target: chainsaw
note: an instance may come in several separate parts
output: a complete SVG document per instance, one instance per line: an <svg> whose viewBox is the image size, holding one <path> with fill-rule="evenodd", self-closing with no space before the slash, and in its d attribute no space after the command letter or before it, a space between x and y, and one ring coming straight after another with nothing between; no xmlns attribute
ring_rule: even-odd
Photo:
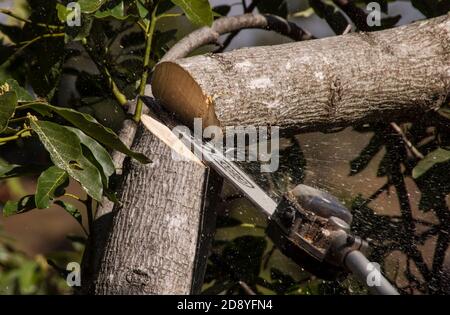
<svg viewBox="0 0 450 315"><path fill-rule="evenodd" d="M190 132L180 132L176 135L163 123L149 115L143 115L142 122L153 134L173 149L184 155L201 153L201 160L209 167L213 169L253 203L267 220L266 234L283 254L291 259L304 269L320 278L327 280L333 280L347 273L351 273L374 294L391 295L398 295L397 291L375 266L366 257L370 248L367 242L351 233L352 214L338 199L327 192L302 184L284 194L278 203L273 199L245 172L212 144L192 136ZM151 97L141 97L147 106L153 106L154 102Z"/></svg>

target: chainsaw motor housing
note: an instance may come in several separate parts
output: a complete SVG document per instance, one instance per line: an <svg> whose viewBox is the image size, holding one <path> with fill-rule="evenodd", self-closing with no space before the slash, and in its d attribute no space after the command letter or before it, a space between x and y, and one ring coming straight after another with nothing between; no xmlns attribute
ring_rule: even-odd
<svg viewBox="0 0 450 315"><path fill-rule="evenodd" d="M284 195L275 212L271 217L267 229L267 234L283 253L309 272L325 280L333 280L347 272L343 262L347 253L353 250L367 250L367 244L360 238L350 234L351 213L333 197L327 193L305 185L300 185Z"/></svg>

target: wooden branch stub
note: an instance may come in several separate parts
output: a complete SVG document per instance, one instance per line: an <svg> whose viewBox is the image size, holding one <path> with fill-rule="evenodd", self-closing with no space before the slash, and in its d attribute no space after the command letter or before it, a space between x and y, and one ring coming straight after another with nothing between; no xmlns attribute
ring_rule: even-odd
<svg viewBox="0 0 450 315"><path fill-rule="evenodd" d="M369 33L355 33L323 39L292 43L282 45L247 48L221 54L197 56L173 61L163 61L156 66L153 78L153 91L156 98L170 111L174 112L185 123L190 125L195 117L203 118L203 127L211 125L225 126L250 125L258 126L275 125L286 131L318 130L380 120L413 117L418 113L439 108L449 94L450 86L450 15L448 15L384 31Z"/></svg>

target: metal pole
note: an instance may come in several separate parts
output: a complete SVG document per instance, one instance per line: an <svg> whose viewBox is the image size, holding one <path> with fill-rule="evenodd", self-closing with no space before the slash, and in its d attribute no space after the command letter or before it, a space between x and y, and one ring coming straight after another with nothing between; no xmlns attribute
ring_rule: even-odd
<svg viewBox="0 0 450 315"><path fill-rule="evenodd" d="M370 262L360 251L354 250L347 254L344 261L344 265L364 284L368 286L369 290L372 294L383 295L400 295L397 291L390 283L381 273L380 271L373 267L369 267ZM375 283L372 287L367 281L369 278L378 279L380 283Z"/></svg>

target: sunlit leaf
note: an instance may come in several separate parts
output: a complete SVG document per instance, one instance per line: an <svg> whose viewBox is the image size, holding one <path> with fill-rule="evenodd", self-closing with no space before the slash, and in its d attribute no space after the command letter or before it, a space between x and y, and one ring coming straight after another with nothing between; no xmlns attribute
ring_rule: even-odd
<svg viewBox="0 0 450 315"><path fill-rule="evenodd" d="M57 2L56 7L58 19L61 20L59 21L65 23L67 20L68 15L70 11L67 8L67 7Z"/></svg>
<svg viewBox="0 0 450 315"><path fill-rule="evenodd" d="M144 155L130 150L111 129L105 127L99 123L90 115L67 108L57 107L48 104L39 104L32 104L27 107L37 111L42 110L49 110L59 115L89 136L106 146L112 149L116 150L136 159L137 160L142 163L148 163L151 161Z"/></svg>
<svg viewBox="0 0 450 315"><path fill-rule="evenodd" d="M64 170L73 178L78 181L88 194L96 200L100 201L103 193L103 187L100 174L97 168L88 160L83 155L80 140L76 135L64 127L54 123L46 121L39 121L31 120L30 123L32 128L38 135L41 141L49 153L54 164L58 167Z"/></svg>
<svg viewBox="0 0 450 315"><path fill-rule="evenodd" d="M441 163L443 163L449 160L450 160L450 151L442 148L439 148L429 153L423 160L419 161L419 162L413 170L412 174L413 178L417 178L423 175L424 174L436 164Z"/></svg>
<svg viewBox="0 0 450 315"><path fill-rule="evenodd" d="M95 13L95 17L100 19L105 18L111 17L120 20L124 20L128 18L128 17L125 13L125 9L124 2L122 1L112 8L103 10L100 10Z"/></svg>
<svg viewBox="0 0 450 315"><path fill-rule="evenodd" d="M29 211L35 208L36 208L34 199L34 195L29 195L22 197L20 200L16 201L7 201L3 208L3 215L4 217L8 217L17 214Z"/></svg>
<svg viewBox="0 0 450 315"><path fill-rule="evenodd" d="M2 84L7 83L9 86L11 91L15 92L17 97L17 101L20 102L27 102L34 101L35 99L26 89L20 86L16 80L12 79L8 79Z"/></svg>
<svg viewBox="0 0 450 315"><path fill-rule="evenodd" d="M108 1L106 0L79 0L78 2L79 6L80 4L81 12L86 13L93 13L100 9L102 5L106 3Z"/></svg>
<svg viewBox="0 0 450 315"><path fill-rule="evenodd" d="M49 207L51 199L55 198L55 193L60 186L65 186L68 182L68 175L66 171L55 166L52 166L42 173L38 179L35 200L37 208L43 209Z"/></svg>
<svg viewBox="0 0 450 315"><path fill-rule="evenodd" d="M66 126L66 128L76 134L82 144L86 146L90 150L94 157L101 167L102 171L105 175L107 177L111 176L115 171L115 167L111 157L107 150L103 147L96 141L92 138L88 136L78 129Z"/></svg>
<svg viewBox="0 0 450 315"><path fill-rule="evenodd" d="M187 17L193 24L201 26L211 26L213 19L213 13L210 5L208 0L170 0L175 4L183 10Z"/></svg>
<svg viewBox="0 0 450 315"><path fill-rule="evenodd" d="M307 9L296 12L291 15L293 17L301 17L305 18L309 17L314 14L314 9L310 7L307 8Z"/></svg>
<svg viewBox="0 0 450 315"><path fill-rule="evenodd" d="M146 18L149 12L145 7L142 2L141 0L135 0L135 2L140 18Z"/></svg>
<svg viewBox="0 0 450 315"><path fill-rule="evenodd" d="M18 165L10 164L4 160L0 158L0 176L2 176L14 169L14 168L18 167Z"/></svg>

